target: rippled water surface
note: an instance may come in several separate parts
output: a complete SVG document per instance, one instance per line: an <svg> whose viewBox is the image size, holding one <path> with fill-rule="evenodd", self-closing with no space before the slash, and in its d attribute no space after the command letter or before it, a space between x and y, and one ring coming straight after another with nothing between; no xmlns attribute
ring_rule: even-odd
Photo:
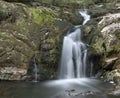
<svg viewBox="0 0 120 98"><path fill-rule="evenodd" d="M83 78L85 79L76 79L58 80L42 82L16 82L0 81L0 98L120 98L120 96L116 96L108 95L109 91L110 93L112 89L112 85L111 84L102 82L98 80L92 79L87 79Z"/></svg>

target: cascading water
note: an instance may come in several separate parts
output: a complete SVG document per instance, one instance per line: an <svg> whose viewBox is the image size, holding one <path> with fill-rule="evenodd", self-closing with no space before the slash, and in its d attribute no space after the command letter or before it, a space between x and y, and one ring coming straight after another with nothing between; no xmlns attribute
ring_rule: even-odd
<svg viewBox="0 0 120 98"><path fill-rule="evenodd" d="M33 60L34 72L34 80L32 81L37 82L38 80L38 72L39 72L36 62L36 58L34 56Z"/></svg>
<svg viewBox="0 0 120 98"><path fill-rule="evenodd" d="M79 10L79 12L84 19L83 24L84 26L90 19L90 14L89 16L86 10L85 11L81 10Z"/></svg>
<svg viewBox="0 0 120 98"><path fill-rule="evenodd" d="M70 33L68 35L64 37L63 44L62 54L61 59L60 71L59 78L62 79L71 78L75 78L86 77L86 66L87 50L87 46L83 41L82 43L81 36L81 28L80 30L79 26L75 26L74 29L76 29L72 32L68 32ZM88 20L89 22L90 17L87 13L87 11L83 11L79 10L79 12L83 17L84 18L83 25L87 23Z"/></svg>

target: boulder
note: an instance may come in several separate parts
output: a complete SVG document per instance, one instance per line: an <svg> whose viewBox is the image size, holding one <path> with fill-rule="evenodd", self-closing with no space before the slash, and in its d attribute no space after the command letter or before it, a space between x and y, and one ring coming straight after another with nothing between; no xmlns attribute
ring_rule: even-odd
<svg viewBox="0 0 120 98"><path fill-rule="evenodd" d="M26 75L27 73L27 69L20 68L14 67L3 67L1 68L0 69L0 79L7 80L24 80L28 77Z"/></svg>

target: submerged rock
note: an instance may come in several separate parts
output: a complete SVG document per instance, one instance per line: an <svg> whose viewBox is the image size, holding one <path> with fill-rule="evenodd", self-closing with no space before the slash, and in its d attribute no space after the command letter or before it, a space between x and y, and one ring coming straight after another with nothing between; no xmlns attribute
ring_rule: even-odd
<svg viewBox="0 0 120 98"><path fill-rule="evenodd" d="M90 91L86 91L80 92L75 90L75 89L72 89L68 90L64 90L66 91L62 93L54 96L53 98L79 98L83 97L81 98L88 97L92 98L93 96L99 96L96 94L99 94L99 92ZM98 98L99 98L100 97L98 97Z"/></svg>
<svg viewBox="0 0 120 98"><path fill-rule="evenodd" d="M74 91L76 90L68 90L66 91L69 96L74 96L72 97L79 96L86 96L96 94L92 91L91 91L79 92L81 93Z"/></svg>

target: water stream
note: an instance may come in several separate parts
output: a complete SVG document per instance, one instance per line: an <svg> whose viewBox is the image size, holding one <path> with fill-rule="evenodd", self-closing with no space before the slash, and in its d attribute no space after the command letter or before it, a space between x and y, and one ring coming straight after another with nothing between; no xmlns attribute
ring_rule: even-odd
<svg viewBox="0 0 120 98"><path fill-rule="evenodd" d="M34 70L33 68L34 74L34 78L33 82L38 82L38 74L39 70L36 63L36 59L37 58L33 57L33 64Z"/></svg>
<svg viewBox="0 0 120 98"><path fill-rule="evenodd" d="M87 44L85 44L82 40L82 32L79 26L75 26L73 29L74 29L74 31L72 30L72 32L69 32L64 38L63 43L62 54L61 58L60 71L59 78L61 79L76 78L86 77L87 71L86 73L87 66L86 61L87 63L86 59L87 61ZM90 20L90 15L88 15L86 9L85 11L79 10L79 12L83 17L84 19L83 24L84 26L87 22L88 21Z"/></svg>

